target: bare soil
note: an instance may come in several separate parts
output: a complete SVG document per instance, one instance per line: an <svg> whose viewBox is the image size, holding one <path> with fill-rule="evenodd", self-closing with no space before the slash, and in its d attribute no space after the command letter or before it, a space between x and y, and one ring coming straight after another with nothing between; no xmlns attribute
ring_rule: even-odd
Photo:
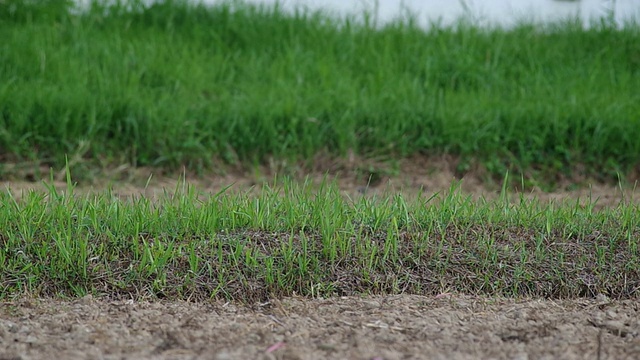
<svg viewBox="0 0 640 360"><path fill-rule="evenodd" d="M215 302L147 301L127 301L86 298L73 300L19 298L3 303L0 309L0 359L294 359L640 359L640 304L633 300L613 300L601 295L594 299L547 300L543 299L507 299L444 293L429 297L414 295L345 297L324 299L284 298L251 305ZM462 180L460 189L474 197L497 197L501 186L485 182L481 173L460 178L444 159L445 163L417 161L402 164L395 175L357 171L345 165L332 173L345 196L361 196L390 191L414 195L421 191L428 194L449 190L452 180ZM112 187L113 194L126 197L140 194L155 197L178 186L177 176L153 176L149 182L150 170L140 169L79 186L77 191L90 192ZM532 187L523 195L543 200L582 199L598 199L597 207L615 206L621 201L639 201L634 189L598 183L584 179L576 189L569 191L563 186L551 193ZM188 183L209 194L234 183L232 190L253 191L272 173L261 175L243 173L204 177L187 176ZM25 190L45 188L40 182L14 181L0 184L18 196ZM312 183L319 183L323 176L318 172L309 178ZM55 187L63 189L67 186L58 178Z"/></svg>
<svg viewBox="0 0 640 360"><path fill-rule="evenodd" d="M288 298L251 306L243 306L227 303L144 302L95 300L89 297L73 301L22 299L3 304L0 315L0 359L291 359L636 359L640 358L640 305L633 301L612 302L608 299L554 301L472 297L463 295L443 294L437 297L409 296L348 297L325 299Z"/></svg>
<svg viewBox="0 0 640 360"><path fill-rule="evenodd" d="M371 196L383 193L400 193L409 197L418 195L429 196L451 190L453 184L457 184L458 190L474 198L494 199L499 196L502 189L502 179L494 179L479 165L463 173L457 172L458 159L450 156L415 156L392 165L387 162L363 159L352 156L339 160L320 156L309 166L277 162L250 170L225 167L216 174L198 175L188 171L167 173L161 169L121 167L102 170L96 174L80 174L71 180L77 184L75 191L82 193L101 191L110 188L114 196L125 197L142 195L149 198L154 198L183 186L184 182L208 195L223 190L228 191L257 192L265 185L276 186L283 178L279 174L287 174L300 182L307 181L314 187L326 180L334 181L347 197ZM526 198L535 198L543 202L579 199L583 202L594 201L596 209L618 205L622 201L640 202L640 196L636 190L637 183L640 178L640 168L617 183L605 182L583 175L581 171L575 169L571 178L558 177L550 184L537 186L534 182L523 186L512 177L507 191L514 196L522 195ZM49 182L47 174L54 173L54 187L62 192L67 188L64 169L40 168L36 173L30 168L26 170L11 170L15 177L0 181L0 189L11 189L15 196L20 197L22 193L31 190L46 190L42 180Z"/></svg>

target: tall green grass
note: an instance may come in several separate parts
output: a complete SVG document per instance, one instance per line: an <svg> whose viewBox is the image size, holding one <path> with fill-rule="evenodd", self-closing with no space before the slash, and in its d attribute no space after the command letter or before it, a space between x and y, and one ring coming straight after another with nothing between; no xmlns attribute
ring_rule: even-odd
<svg viewBox="0 0 640 360"><path fill-rule="evenodd" d="M592 173L623 173L640 163L640 29L637 23L619 29L606 23L585 30L577 20L542 27L525 23L512 29L479 28L466 24L422 30L410 19L378 28L352 19L333 19L319 13L286 14L276 8L260 8L238 5L207 7L170 0L148 7L132 2L109 6L96 3L84 13L68 12L64 1L27 2L15 0L0 2L0 156L5 159L63 165L65 156L94 164L125 161L135 165L170 166L183 165L206 167L215 159L252 165L271 157L305 161L322 152L338 157L350 151L366 156L401 157L417 154L455 154L461 157L460 171L477 160L499 175L508 169L518 172L565 173L579 164Z"/></svg>
<svg viewBox="0 0 640 360"><path fill-rule="evenodd" d="M333 184L325 183L321 189L287 181L281 186L252 194L225 192L204 195L183 184L154 201L140 196L122 200L107 192L82 196L73 194L72 186L62 193L51 187L48 192L30 192L22 195L0 192L0 298L28 293L35 296L61 296L158 297L173 299L224 298L249 302L284 295L322 296L356 294L436 294L446 291L507 296L588 297L603 294L620 298L637 298L640 285L639 259L640 215L637 205L621 203L616 207L594 212L595 198L578 202L544 203L503 196L495 201L473 200L460 194L454 185L450 192L409 200L399 195L349 200Z"/></svg>

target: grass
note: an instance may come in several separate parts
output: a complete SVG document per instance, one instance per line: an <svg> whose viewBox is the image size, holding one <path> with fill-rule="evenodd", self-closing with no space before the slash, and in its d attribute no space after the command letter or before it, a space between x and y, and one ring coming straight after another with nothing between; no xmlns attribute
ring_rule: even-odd
<svg viewBox="0 0 640 360"><path fill-rule="evenodd" d="M204 195L183 184L154 202L141 196L122 200L107 192L82 196L73 194L72 185L66 191L30 192L18 198L10 192L0 193L0 299L28 293L37 296L82 296L88 294L118 298L157 298L198 300L216 298L249 302L293 294L311 297L335 295L414 293L427 295L449 292L511 296L536 296L550 298L590 297L602 293L614 298L637 298L640 284L638 241L640 234L640 212L636 203L594 211L595 199L561 203L542 203L504 195L497 201L474 201L460 194L454 185L448 193L409 200L399 195L371 198L347 199L328 181L315 191L309 185L284 181L283 187L268 188L254 196L228 190L215 194Z"/></svg>
<svg viewBox="0 0 640 360"><path fill-rule="evenodd" d="M124 163L135 166L187 167L207 171L222 162L250 167L276 158L307 164L320 155L340 157L352 152L363 157L398 159L418 154L456 156L460 173L479 163L494 174L515 173L544 181L582 168L585 174L611 178L640 166L640 26L634 22L620 29L605 21L586 30L576 20L550 25L521 24L512 29L478 28L462 21L453 27L418 28L410 18L377 29L370 22L331 18L320 13L286 14L276 8L259 8L236 4L205 7L172 0L147 7L131 1L111 6L96 3L84 13L72 12L67 1L0 0L0 160L7 162L67 167L67 175L89 173L87 169ZM157 200L138 197L122 200L107 192L81 196L69 185L65 192L0 193L0 299L29 293L38 296L80 296L91 294L110 297L188 299L222 298L249 302L294 294L313 297L334 295L453 292L555 298L607 295L614 298L637 298L640 281L638 250L640 214L636 203L595 211L592 200L548 204L504 195L497 201L473 200L452 189L433 198L407 199L400 195L347 199L329 182L319 189L287 181L254 195L227 191L209 196L185 185Z"/></svg>
<svg viewBox="0 0 640 360"><path fill-rule="evenodd" d="M464 23L422 31L410 18L375 29L369 22L331 18L319 13L286 14L277 9L226 4L209 8L171 0L147 8L132 1L110 6L97 3L84 13L69 12L65 1L53 0L37 2L7 0L0 2L0 140L0 157L7 161L63 167L67 155L74 172L124 162L136 166L174 167L181 165L205 171L222 162L251 166L275 158L307 163L320 153L340 158L351 151L363 156L396 159L417 154L453 154L459 158L461 173L479 162L493 174L518 173L543 180L584 167L586 173L611 179L640 165L640 28L636 22L619 29L605 22L585 30L577 20L545 26L522 24L512 29L479 28Z"/></svg>

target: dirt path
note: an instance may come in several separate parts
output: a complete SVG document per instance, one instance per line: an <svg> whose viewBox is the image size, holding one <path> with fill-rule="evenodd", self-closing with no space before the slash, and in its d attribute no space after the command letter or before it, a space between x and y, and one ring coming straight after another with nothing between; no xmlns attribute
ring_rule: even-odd
<svg viewBox="0 0 640 360"><path fill-rule="evenodd" d="M633 301L613 302L605 298L593 300L559 301L496 299L445 294L439 297L399 296L307 300L292 298L246 307L220 303L198 304L179 302L111 302L86 298L74 301L20 300L3 304L0 316L0 359L345 359L636 359L640 358L640 305Z"/></svg>

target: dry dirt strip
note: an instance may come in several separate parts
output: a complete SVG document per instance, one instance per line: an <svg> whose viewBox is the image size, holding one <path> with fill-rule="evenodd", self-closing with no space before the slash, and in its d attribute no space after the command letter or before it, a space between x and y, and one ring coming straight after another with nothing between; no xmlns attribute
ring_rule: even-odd
<svg viewBox="0 0 640 360"><path fill-rule="evenodd" d="M228 303L146 302L97 300L89 297L74 301L22 299L3 303L0 313L0 359L307 359L613 359L640 359L640 305L636 300L612 301L608 299L551 301L547 300L517 300L444 294L438 297L409 296L346 297L314 300L289 298L251 306L241 306Z"/></svg>

